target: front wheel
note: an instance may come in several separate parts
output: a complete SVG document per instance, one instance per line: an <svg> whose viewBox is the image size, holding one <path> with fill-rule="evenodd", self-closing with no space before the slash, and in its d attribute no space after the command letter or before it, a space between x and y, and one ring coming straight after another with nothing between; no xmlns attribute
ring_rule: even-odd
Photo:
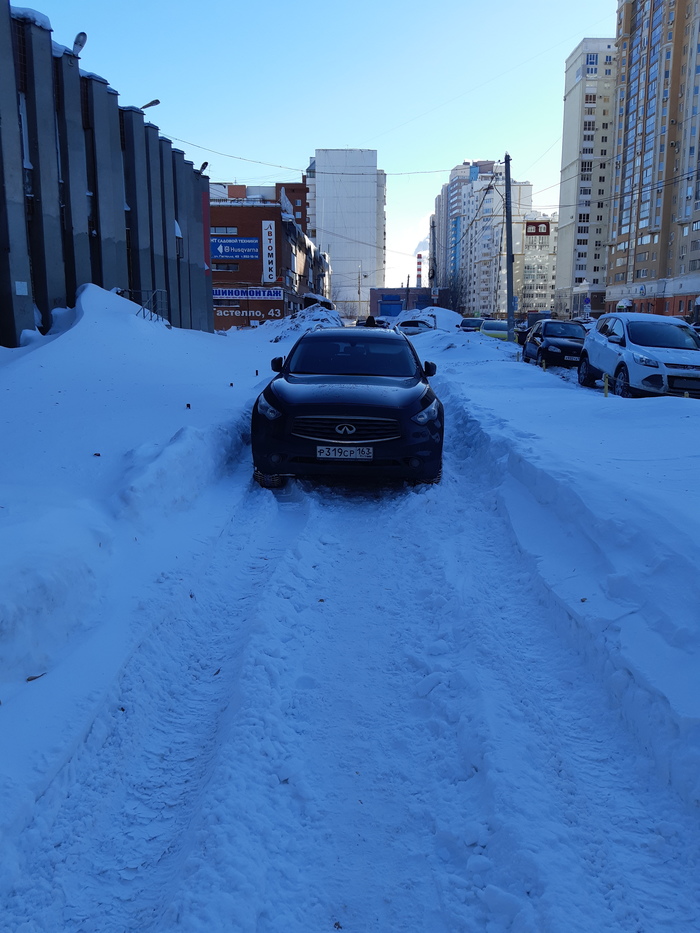
<svg viewBox="0 0 700 933"><path fill-rule="evenodd" d="M629 376L627 368L623 364L617 371L615 375L614 388L614 395L625 398L629 398L633 397L633 392L629 383Z"/></svg>

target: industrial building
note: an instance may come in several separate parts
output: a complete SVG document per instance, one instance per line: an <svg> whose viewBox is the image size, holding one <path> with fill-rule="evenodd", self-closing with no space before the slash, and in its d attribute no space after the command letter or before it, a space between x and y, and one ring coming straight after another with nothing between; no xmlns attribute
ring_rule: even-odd
<svg viewBox="0 0 700 933"><path fill-rule="evenodd" d="M0 345L18 347L23 330L49 331L52 308L73 307L79 286L89 282L125 295L179 327L213 331L211 276L205 244L209 223L208 179L146 119L142 108L119 105L118 94L103 77L81 71L79 54L87 37L80 33L70 48L53 42L50 21L42 14L2 2L0 11L0 183L5 196L0 203Z"/></svg>

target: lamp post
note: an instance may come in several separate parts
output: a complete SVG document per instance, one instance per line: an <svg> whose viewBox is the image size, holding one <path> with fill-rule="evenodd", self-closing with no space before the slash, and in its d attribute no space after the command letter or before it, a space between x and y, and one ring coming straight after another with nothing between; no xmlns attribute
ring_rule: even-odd
<svg viewBox="0 0 700 933"><path fill-rule="evenodd" d="M508 342L514 342L514 325L515 319L513 293L513 263L512 212L511 185L510 166L511 158L507 152L505 158L505 204L506 226L506 277Z"/></svg>

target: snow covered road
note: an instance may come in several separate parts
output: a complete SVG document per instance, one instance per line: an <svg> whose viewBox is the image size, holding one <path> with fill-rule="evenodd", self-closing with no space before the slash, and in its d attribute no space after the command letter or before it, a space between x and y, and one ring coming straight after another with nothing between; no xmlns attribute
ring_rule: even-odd
<svg viewBox="0 0 700 933"><path fill-rule="evenodd" d="M159 621L130 660L112 703L101 714L85 747L45 798L23 844L20 885L5 906L6 930L102 933L219 930L262 931L388 930L421 931L695 931L700 880L697 837L679 800L656 780L580 657L562 641L555 612L532 581L495 506L489 481L470 474L464 450L452 443L442 486L423 489L348 490L300 485L276 494L251 487L245 466L219 486L220 504L231 513L193 562L143 592L141 609Z"/></svg>

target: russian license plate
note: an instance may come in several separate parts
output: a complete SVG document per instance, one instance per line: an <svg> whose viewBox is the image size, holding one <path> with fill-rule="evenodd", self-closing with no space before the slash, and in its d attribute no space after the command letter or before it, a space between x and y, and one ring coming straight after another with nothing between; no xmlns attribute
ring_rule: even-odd
<svg viewBox="0 0 700 933"><path fill-rule="evenodd" d="M350 447L340 446L317 446L317 459L344 460L373 460L373 448L365 446Z"/></svg>
<svg viewBox="0 0 700 933"><path fill-rule="evenodd" d="M565 361L578 362L581 358L577 356L565 356Z"/></svg>
<svg viewBox="0 0 700 933"><path fill-rule="evenodd" d="M672 382L674 389L688 391L697 391L700 386L700 380L691 378L673 377Z"/></svg>

